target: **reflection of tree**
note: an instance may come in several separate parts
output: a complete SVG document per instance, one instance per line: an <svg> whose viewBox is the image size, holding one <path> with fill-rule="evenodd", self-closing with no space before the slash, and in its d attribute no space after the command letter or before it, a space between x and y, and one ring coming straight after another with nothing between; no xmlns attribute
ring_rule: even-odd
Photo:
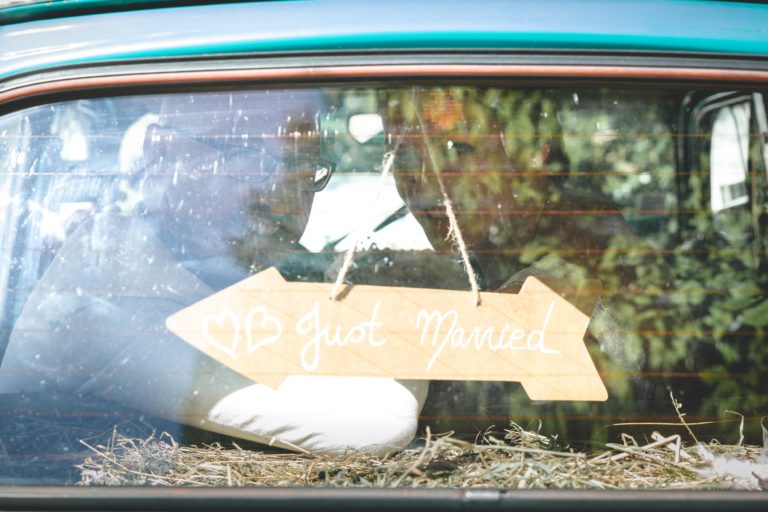
<svg viewBox="0 0 768 512"><path fill-rule="evenodd" d="M757 209L746 206L708 214L686 215L681 223L681 231L688 233L671 257L675 270L675 286L682 292L672 298L680 310L688 311L692 319L687 336L691 345L676 363L687 368L710 373L702 377L704 389L709 392L702 395L701 408L708 414L721 414L725 408L757 416L765 412L765 383L761 382L768 369L768 350L764 341L765 329L768 324L768 301L764 298L768 283L764 269L764 250L759 240L764 227L764 217L753 213ZM708 137L704 136L698 144L691 171L685 179L684 188L690 192L679 208L690 213L706 210L710 202L708 172L710 168ZM763 205L765 184L762 172L752 167L749 171L752 201ZM749 139L753 163L760 160L756 134ZM676 333L672 343L679 344L683 336ZM706 125L700 129L710 130Z"/></svg>
<svg viewBox="0 0 768 512"><path fill-rule="evenodd" d="M752 250L727 246L714 226L706 203L707 161L700 162L700 172L684 173L689 182L678 205L674 150L679 95L618 90L582 91L449 87L389 91L383 99L390 132L404 138L396 164L399 189L438 251L449 253L447 220L438 214L441 201L435 177L425 160L427 145L436 157L439 171L457 211L460 226L491 290L514 285L520 272L569 280L575 287L589 279L598 279L604 289L590 327L589 345L612 396L606 404L531 404L516 386L481 383L443 383L434 385L427 416L464 416L485 413L537 418L552 414L547 425L559 434L590 435L567 421L571 416L596 415L605 418L587 427L595 436L602 426L620 418L671 413L668 388L684 398L689 415L722 415L728 408L755 415L764 403L759 380L768 362L762 331L768 323L768 301L764 301L765 279L756 273ZM749 213L730 216L718 230L750 231ZM675 210L684 212L685 227ZM728 425L720 431L735 433Z"/></svg>
<svg viewBox="0 0 768 512"><path fill-rule="evenodd" d="M359 254L347 280L351 282L382 285L467 289L467 279L455 249L447 240L449 228L435 174L426 158L427 145L434 154L438 170L457 211L458 222L486 289L515 292L530 273L565 288L578 289L597 279L602 287L586 341L610 392L607 403L531 403L518 384L467 382L434 383L425 413L439 427L479 430L493 423L503 427L507 420L543 419L545 429L571 439L601 437L611 432L603 426L622 421L676 421L668 393L673 390L690 416L722 416L728 408L751 416L765 413L764 385L760 379L768 373L768 350L763 337L768 321L767 278L762 266L763 249L750 234L763 228L749 209L712 214L709 202L709 147L700 146L693 169L675 169L675 153L684 142L677 123L683 93L611 89L600 90L451 87L382 90L378 92L391 142L401 141L394 167L399 189L435 247L434 254L374 250ZM255 268L276 261L289 279L333 280L332 254L311 255L297 249L301 230L295 227L262 244L256 236L236 241L233 248L242 267ZM382 161L378 143L361 146L340 135L330 146L335 155L323 155L343 164L346 171L371 170ZM305 129L291 130L303 134L283 146L284 151L313 154L324 146ZM355 89L348 100L343 90L336 91L333 101L353 112L359 100L369 108L370 92ZM291 199L297 188L286 187L280 212L291 216L303 207ZM753 199L761 198L765 186L756 169L751 169ZM728 423L710 432L735 436L736 429ZM274 261L264 256L280 254Z"/></svg>

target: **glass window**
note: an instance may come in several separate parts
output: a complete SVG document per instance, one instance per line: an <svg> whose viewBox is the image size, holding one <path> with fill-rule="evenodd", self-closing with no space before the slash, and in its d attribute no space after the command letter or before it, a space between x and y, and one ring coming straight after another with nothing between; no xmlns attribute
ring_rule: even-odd
<svg viewBox="0 0 768 512"><path fill-rule="evenodd" d="M764 149L757 133L766 122L762 94L658 87L532 84L338 86L230 90L80 99L27 108L0 118L0 313L0 401L0 483L147 483L146 474L172 471L167 453L132 468L145 479L117 480L82 463L97 445L114 447L115 439L153 439L166 448L211 442L269 452L403 454L437 433L450 432L457 443L503 442L513 446L533 431L546 447L589 451L630 436L643 441L653 433L689 435L679 422L682 411L698 438L738 442L740 413L747 442L761 441L759 417L767 411L764 380L768 367L765 254ZM498 295L517 301L536 280L585 320L577 339L608 399L579 399L581 380L559 400L524 379L546 383L568 373L567 361L531 365L507 379L477 363L521 353L562 354L544 339L570 327L552 308L538 316L516 306L487 313L493 327L454 323L429 312L467 308L488 311ZM414 319L421 334L402 341L413 350L324 373L320 358L360 349L366 356ZM382 297L354 328L321 318L329 295L355 309L355 288L373 290ZM283 338L297 339L296 372L281 381L244 371L237 361L247 356L276 370L286 363L271 350ZM249 280L273 269L287 282L241 316L238 309L261 285ZM437 310L408 309L413 294L426 292ZM406 368L416 352L427 355L421 373ZM468 367L449 374L446 357L464 358ZM295 484L329 484L329 474ZM448 471L463 471L461 463L451 460ZM307 294L321 293L313 310ZM211 313L193 308L214 303Z"/></svg>

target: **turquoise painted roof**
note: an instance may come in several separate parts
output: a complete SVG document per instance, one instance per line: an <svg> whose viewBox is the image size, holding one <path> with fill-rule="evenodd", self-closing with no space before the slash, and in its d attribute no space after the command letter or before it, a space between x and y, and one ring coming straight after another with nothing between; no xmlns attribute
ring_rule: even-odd
<svg viewBox="0 0 768 512"><path fill-rule="evenodd" d="M0 0L0 24L14 23L101 12L112 12L161 6L202 4L207 3L218 3L213 0L206 1L202 0Z"/></svg>
<svg viewBox="0 0 768 512"><path fill-rule="evenodd" d="M521 0L517 1L397 0L370 2L355 0L299 0L141 9L0 25L0 80L24 73L66 65L98 63L171 56L323 50L438 48L455 49L535 49L539 48L724 53L768 56L768 5L746 3L682 0L613 1L597 0Z"/></svg>

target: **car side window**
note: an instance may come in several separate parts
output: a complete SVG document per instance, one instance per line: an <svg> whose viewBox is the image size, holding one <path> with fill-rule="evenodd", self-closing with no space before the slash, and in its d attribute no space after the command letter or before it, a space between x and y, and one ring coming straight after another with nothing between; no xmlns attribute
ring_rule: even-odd
<svg viewBox="0 0 768 512"><path fill-rule="evenodd" d="M703 435L728 433L732 426L719 420L745 403L754 412L766 406L760 378L767 369L764 329L768 324L765 264L765 142L758 135L767 123L760 93L651 87L630 83L466 81L387 82L352 85L215 87L62 101L25 108L0 117L0 285L2 318L0 399L9 401L14 420L0 425L0 439L14 440L11 462L55 453L62 466L10 464L20 480L33 482L46 470L66 484L97 477L72 473L73 459L83 458L84 440L125 428L127 435L148 436L156 426L181 444L213 438L275 450L380 456L413 448L427 432L452 432L462 443L504 435L505 426L540 423L539 434L579 448L618 439L627 423L678 421L668 395L683 396L690 416L717 418L696 427ZM63 441L40 443L28 427L40 410L52 417ZM524 298L533 286L546 300ZM755 421L747 426L749 436L760 434Z"/></svg>

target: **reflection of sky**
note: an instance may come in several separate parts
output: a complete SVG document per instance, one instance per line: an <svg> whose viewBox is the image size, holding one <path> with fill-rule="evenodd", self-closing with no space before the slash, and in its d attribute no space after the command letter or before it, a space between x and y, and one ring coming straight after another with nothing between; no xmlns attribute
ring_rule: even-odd
<svg viewBox="0 0 768 512"><path fill-rule="evenodd" d="M30 28L26 28L19 30L13 30L7 33L7 37L18 37L41 34L47 34L51 32L67 31L73 28L73 25L61 24L56 25ZM0 7L3 7L2 0L0 0Z"/></svg>
<svg viewBox="0 0 768 512"><path fill-rule="evenodd" d="M374 243L380 248L389 248L401 250L415 250L430 249L431 245L415 219L410 214L373 234L368 232L402 206L403 202L396 189L394 178L390 177L384 184L382 190L378 191L380 176L377 172L367 174L336 174L331 180L326 189L316 195L307 227L300 243L313 252L321 251L328 241L338 240L348 233L353 235L338 244L336 250L347 250L356 231L364 229L369 238L363 238L365 248Z"/></svg>

